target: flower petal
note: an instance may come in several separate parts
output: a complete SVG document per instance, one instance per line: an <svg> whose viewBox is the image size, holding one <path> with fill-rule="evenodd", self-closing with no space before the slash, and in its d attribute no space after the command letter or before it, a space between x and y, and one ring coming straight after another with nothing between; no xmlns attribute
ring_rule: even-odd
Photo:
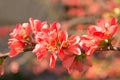
<svg viewBox="0 0 120 80"><path fill-rule="evenodd" d="M112 25L109 30L110 33L108 33L112 35L111 36L117 31L118 27L117 25Z"/></svg>
<svg viewBox="0 0 120 80"><path fill-rule="evenodd" d="M79 55L81 55L81 51L79 47L77 46L70 46L67 50L74 54Z"/></svg>
<svg viewBox="0 0 120 80"><path fill-rule="evenodd" d="M58 32L61 26L60 23L56 22L54 22L54 23L50 25L51 32L52 31L55 29L56 32Z"/></svg>
<svg viewBox="0 0 120 80"><path fill-rule="evenodd" d="M93 46L91 47L90 47L85 51L87 55L91 56L97 48L97 46Z"/></svg>
<svg viewBox="0 0 120 80"><path fill-rule="evenodd" d="M51 53L50 56L50 65L49 63L50 67L50 68L54 68L56 62L57 56L55 53Z"/></svg>
<svg viewBox="0 0 120 80"><path fill-rule="evenodd" d="M63 49L59 50L58 55L61 60L65 59L64 58L64 54L65 55L63 50L61 50Z"/></svg>
<svg viewBox="0 0 120 80"><path fill-rule="evenodd" d="M74 68L80 72L83 70L83 64L79 61L74 61L74 62L71 67L71 68L75 69Z"/></svg>
<svg viewBox="0 0 120 80"><path fill-rule="evenodd" d="M19 54L20 53L13 49L11 50L10 51L9 56L12 57L13 57Z"/></svg>
<svg viewBox="0 0 120 80"><path fill-rule="evenodd" d="M66 56L63 61L62 63L65 68L69 69L73 62L75 58L75 56Z"/></svg>
<svg viewBox="0 0 120 80"><path fill-rule="evenodd" d="M115 25L117 22L118 21L117 18L112 18L111 21L111 25Z"/></svg>
<svg viewBox="0 0 120 80"><path fill-rule="evenodd" d="M79 43L80 39L80 37L75 35L72 35L68 40L71 45L75 45Z"/></svg>
<svg viewBox="0 0 120 80"><path fill-rule="evenodd" d="M44 58L45 54L43 53L39 53L37 56L37 60L42 60Z"/></svg>
<svg viewBox="0 0 120 80"><path fill-rule="evenodd" d="M67 41L68 37L68 33L65 31L60 31L58 35L58 37L60 44L64 41Z"/></svg>

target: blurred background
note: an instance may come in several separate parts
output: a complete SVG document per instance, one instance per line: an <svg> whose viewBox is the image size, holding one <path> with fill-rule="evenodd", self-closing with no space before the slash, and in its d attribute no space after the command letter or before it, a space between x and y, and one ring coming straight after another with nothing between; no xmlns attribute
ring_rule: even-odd
<svg viewBox="0 0 120 80"><path fill-rule="evenodd" d="M9 34L15 26L18 23L22 23L29 22L29 18L31 17L35 19L39 19L42 21L47 21L48 23L52 23L55 21L57 21L61 23L63 29L68 31L69 35L74 34L76 34L80 36L84 34L87 34L87 27L92 24L96 24L96 21L99 19L109 18L116 17L118 18L118 26L120 22L120 0L0 0L0 52L4 53L9 51L8 44ZM55 68L51 70L48 66L48 64L47 60L44 60L40 62L36 60L36 56L34 55L30 52L25 53L13 58L7 58L4 65L5 65L5 74L2 76L0 76L0 80L119 80L120 78L120 52L115 52L109 51L111 52L103 51L105 52L95 53L94 55L91 59L93 66L88 69L85 70L87 71L81 72L82 73L76 71L70 75L70 73L69 75L66 69L65 69L61 66L61 62L58 61ZM112 44L115 46L120 46L120 36L119 38L120 31L120 27L117 32L114 37L115 37L115 39Z"/></svg>

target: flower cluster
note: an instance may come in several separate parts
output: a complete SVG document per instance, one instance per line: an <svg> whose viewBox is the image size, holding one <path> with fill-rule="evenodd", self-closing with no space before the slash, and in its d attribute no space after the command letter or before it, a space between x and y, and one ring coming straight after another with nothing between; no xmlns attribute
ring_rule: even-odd
<svg viewBox="0 0 120 80"><path fill-rule="evenodd" d="M111 37L112 39L113 34L117 31L118 26L117 23L117 19L115 18L111 18L113 19L98 20L97 25L90 25L88 28L88 35L85 35L81 36L81 40L80 45L82 49L84 49L86 54L88 55L92 55L94 51L100 47L99 45L103 42L101 41L106 41L104 42L108 43L108 41ZM105 46L104 44L103 47Z"/></svg>
<svg viewBox="0 0 120 80"><path fill-rule="evenodd" d="M69 38L67 32L63 30L61 30L61 26L60 23L56 22L49 24L47 22L43 22L37 19L34 19L30 18L29 21L29 23L17 24L16 27L10 35L13 38L9 39L8 45L9 43L9 48L11 49L9 55L11 57L15 56L22 52L31 47L33 47L33 49L31 51L36 55L38 60L42 60L44 58L49 58L49 66L52 68L54 68L56 62L58 57L62 62L62 64L68 71L70 73L74 70L82 71L83 67L83 61L87 61L87 59L86 57L93 54L95 50L99 48L99 43L100 45L101 41L107 40L113 36L117 29L117 24L116 26L117 20L116 18L105 20L98 20L98 21L97 25L92 25L88 27L88 35L79 36L75 35L71 35Z"/></svg>

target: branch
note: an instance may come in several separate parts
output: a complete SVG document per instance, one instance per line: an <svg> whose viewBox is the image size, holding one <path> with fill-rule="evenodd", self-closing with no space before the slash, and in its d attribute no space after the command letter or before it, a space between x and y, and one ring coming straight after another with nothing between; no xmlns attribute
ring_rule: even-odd
<svg viewBox="0 0 120 80"><path fill-rule="evenodd" d="M108 46L108 47L99 48L99 49L95 51L120 51L120 48L119 47ZM4 53L6 54L0 54L0 58L4 58L4 59L8 57L9 57L9 53ZM22 52L20 53L22 53L26 52L31 51L35 48L34 47L30 47L30 48L23 49L25 50Z"/></svg>
<svg viewBox="0 0 120 80"><path fill-rule="evenodd" d="M9 57L9 53L4 53L6 54L0 54L0 58L4 58L4 59L8 57Z"/></svg>
<svg viewBox="0 0 120 80"><path fill-rule="evenodd" d="M120 48L118 47L112 47L110 46L106 48L104 47L105 48L100 48L97 50L95 51L120 51Z"/></svg>

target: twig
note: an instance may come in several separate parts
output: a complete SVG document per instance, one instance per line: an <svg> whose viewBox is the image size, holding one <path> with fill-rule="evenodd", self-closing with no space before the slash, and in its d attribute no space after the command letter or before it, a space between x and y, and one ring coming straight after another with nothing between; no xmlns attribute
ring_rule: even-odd
<svg viewBox="0 0 120 80"><path fill-rule="evenodd" d="M110 47L110 46L106 48L101 48L95 51L120 51L120 48L118 47Z"/></svg>
<svg viewBox="0 0 120 80"><path fill-rule="evenodd" d="M0 54L0 58L4 58L4 59L8 57L9 55L9 53L4 53L6 54Z"/></svg>

